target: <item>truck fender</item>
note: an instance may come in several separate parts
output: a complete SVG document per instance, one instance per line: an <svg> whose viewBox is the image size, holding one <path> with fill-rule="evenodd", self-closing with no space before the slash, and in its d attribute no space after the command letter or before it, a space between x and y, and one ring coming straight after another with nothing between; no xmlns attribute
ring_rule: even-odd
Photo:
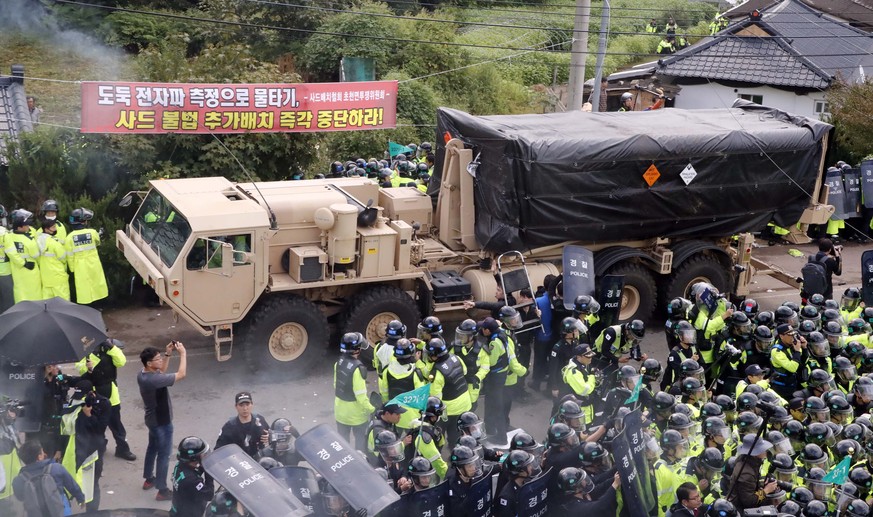
<svg viewBox="0 0 873 517"><path fill-rule="evenodd" d="M610 268L616 264L630 259L639 258L644 263L657 267L657 261L643 251L639 249L623 246L614 246L606 248L595 253L594 258L594 270L597 277L604 275Z"/></svg>

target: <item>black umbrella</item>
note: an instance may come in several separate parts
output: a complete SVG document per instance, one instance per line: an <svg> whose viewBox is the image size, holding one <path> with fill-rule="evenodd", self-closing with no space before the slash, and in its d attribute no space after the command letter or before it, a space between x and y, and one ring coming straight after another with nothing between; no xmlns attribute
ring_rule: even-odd
<svg viewBox="0 0 873 517"><path fill-rule="evenodd" d="M19 302L0 315L0 355L8 360L25 365L36 365L53 364L77 361L86 355L92 348L106 339L106 327L100 312L87 306L76 304L58 297L47 300Z"/></svg>

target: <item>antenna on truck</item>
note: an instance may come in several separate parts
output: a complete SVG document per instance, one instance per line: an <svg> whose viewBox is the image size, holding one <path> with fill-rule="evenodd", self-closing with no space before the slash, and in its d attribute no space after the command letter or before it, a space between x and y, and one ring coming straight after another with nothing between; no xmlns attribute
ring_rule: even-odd
<svg viewBox="0 0 873 517"><path fill-rule="evenodd" d="M267 201L259 189L253 177L236 156L223 142L215 133L210 133L215 139L236 162L251 182L258 194L261 198L269 214L270 228L272 230L278 230L277 218L276 218L275 214Z"/></svg>

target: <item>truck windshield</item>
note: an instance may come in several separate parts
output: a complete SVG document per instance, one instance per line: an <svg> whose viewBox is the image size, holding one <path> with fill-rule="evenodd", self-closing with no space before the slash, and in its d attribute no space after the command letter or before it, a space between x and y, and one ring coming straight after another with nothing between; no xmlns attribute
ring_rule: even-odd
<svg viewBox="0 0 873 517"><path fill-rule="evenodd" d="M175 262L191 232L190 226L185 218L160 194L153 188L146 197L131 224L133 230L140 234L144 241L158 254L165 265L170 266Z"/></svg>

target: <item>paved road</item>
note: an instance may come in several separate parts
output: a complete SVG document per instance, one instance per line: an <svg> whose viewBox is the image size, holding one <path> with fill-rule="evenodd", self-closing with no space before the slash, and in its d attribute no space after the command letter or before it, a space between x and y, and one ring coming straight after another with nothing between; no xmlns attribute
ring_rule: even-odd
<svg viewBox="0 0 873 517"><path fill-rule="evenodd" d="M130 463L111 456L115 446L111 439L102 482L104 508L140 507L169 508L169 503L154 502L154 491L141 491L141 471L147 436L142 419L142 409L135 378L140 366L138 354L145 346L163 347L171 338L183 341L189 349L189 376L171 389L175 416L175 442L188 435L199 435L213 444L224 421L234 415L233 394L246 389L253 393L254 410L270 420L287 416L301 431L323 422L333 423L332 406L331 368L336 356L327 355L306 380L278 383L250 374L238 353L231 361L219 363L214 359L211 339L200 336L181 321L177 325L168 310L135 308L107 311L106 319L113 336L126 342L129 364L119 372L119 384L122 395L122 414L133 450L140 458ZM542 396L532 395L526 400L517 400L513 406L512 423L529 431L537 438L544 437L551 404ZM797 291L768 277L758 277L752 287L752 296L770 310L788 299L798 299ZM789 271L799 272L805 259L788 256L789 245L755 249L756 255ZM837 281L836 293L842 293L844 283L860 285L860 254L865 248L855 245L846 247L843 278ZM667 354L663 333L659 327L650 332L643 342L643 351L664 362ZM810 254L813 246L793 246ZM173 358L169 371L176 371L178 359ZM372 372L369 380L375 385Z"/></svg>

